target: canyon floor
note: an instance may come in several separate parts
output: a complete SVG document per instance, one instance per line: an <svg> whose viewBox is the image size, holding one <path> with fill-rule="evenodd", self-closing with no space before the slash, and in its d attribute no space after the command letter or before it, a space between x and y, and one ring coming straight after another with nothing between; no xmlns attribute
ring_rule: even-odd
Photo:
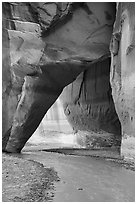
<svg viewBox="0 0 137 204"><path fill-rule="evenodd" d="M93 156L68 155L70 149L62 151L62 153L54 149L54 151L49 150L49 152L41 150L41 146L28 144L23 150L21 154L3 154L3 183L2 187L3 193L3 202L43 202L47 201L58 202L131 202L135 201L135 173L134 169L124 164L120 160L101 158L91 157Z"/></svg>

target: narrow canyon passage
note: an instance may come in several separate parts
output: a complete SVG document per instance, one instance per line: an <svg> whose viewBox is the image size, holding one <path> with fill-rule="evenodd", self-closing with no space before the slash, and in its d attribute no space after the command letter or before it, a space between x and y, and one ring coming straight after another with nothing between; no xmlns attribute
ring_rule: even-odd
<svg viewBox="0 0 137 204"><path fill-rule="evenodd" d="M48 191L54 202L135 202L135 196L135 82L135 2L2 2L2 9L2 131L2 144L4 169L3 174L5 200L28 200L28 194L31 201L40 200L47 201ZM53 197L48 187L49 182L53 183Z"/></svg>
<svg viewBox="0 0 137 204"><path fill-rule="evenodd" d="M117 122L118 118L115 113L114 106L109 88L109 70L110 66L109 59L110 55L109 46L113 29L113 24L115 20L116 7L116 3L70 3L66 5L63 3L60 5L53 3L49 4L53 13L50 14L50 24L46 26L48 19L43 19L42 13L43 7L48 6L42 3L27 3L19 4L5 3L3 6L3 28L7 35L4 40L8 42L4 47L10 50L10 60L7 66L13 75L12 84L18 84L17 78L21 83L23 79L25 83L20 86L20 93L15 90L18 88L13 86L13 94L16 99L15 107L12 110L12 117L9 124L2 129L5 129L3 135L3 151L10 152L20 152L27 141L35 131L47 111L56 100L61 93L63 88L75 81L78 75L82 72L89 69L94 69L93 74L95 78L95 91L100 104L90 105L94 101L93 97L85 99L86 106L91 105L91 116L88 120L91 121L93 128L90 127L89 130L94 129L91 134L99 131L104 136L110 127L110 138L103 139L103 144L106 140L106 145L111 147L116 134L116 142L115 146L119 146L121 135L120 126ZM84 77L77 94L79 96L75 102L72 98L72 102L76 105L80 103L79 99L82 89L83 83L86 83ZM66 101L64 105L65 112L69 112L74 111L68 109L70 105L68 102L66 111ZM106 122L104 118L105 113L108 118L108 128L104 127ZM99 66L99 72L97 78L95 69ZM99 92L100 83L105 91ZM26 15L22 13L21 7L24 7ZM10 115L9 104L5 103ZM5 20L8 15L11 21ZM90 83L88 90L93 89ZM102 65L93 66L98 62ZM105 65L102 61L107 59ZM65 10L63 9L64 5L67 6ZM9 95L9 99L14 97ZM98 141L93 142L98 145ZM83 120L80 114L80 120ZM8 83L5 79L4 83ZM103 73L102 69L106 70ZM86 78L86 81L91 80ZM114 114L113 118L110 116ZM43 28L43 22L45 25ZM5 50L5 56L7 54Z"/></svg>

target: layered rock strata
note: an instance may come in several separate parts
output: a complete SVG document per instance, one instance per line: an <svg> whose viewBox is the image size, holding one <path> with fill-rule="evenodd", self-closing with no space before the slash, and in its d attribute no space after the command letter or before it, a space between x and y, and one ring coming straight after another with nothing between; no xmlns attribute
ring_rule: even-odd
<svg viewBox="0 0 137 204"><path fill-rule="evenodd" d="M14 23L8 19L12 19L12 15L10 6L8 3L4 3L2 7L3 14L2 15L2 138L3 148L5 148L7 142L9 137L10 131L10 127L11 129L14 114L18 103L24 80L24 79L14 74L12 67L11 69L11 65L10 50L11 52L9 37L8 29L14 29Z"/></svg>
<svg viewBox="0 0 137 204"><path fill-rule="evenodd" d="M122 125L123 134L133 135L134 129L134 85L133 81L134 73L134 11L134 4L130 3L123 3L117 4L117 16L113 31L113 26L115 19L116 7L116 3L107 3L83 2L79 3L33 2L16 3L3 3L3 88L3 150L10 152L20 152L26 142L37 128L45 114L62 92L63 88L65 88L61 97L64 105L64 109L69 121L78 133L79 142L89 147L107 147L120 146L121 142L121 127L118 116ZM114 104L111 94L111 88L109 82L110 53L109 49L111 37L111 56L112 60L111 67L111 82ZM114 102L117 106L115 112ZM80 139L84 136L84 142Z"/></svg>

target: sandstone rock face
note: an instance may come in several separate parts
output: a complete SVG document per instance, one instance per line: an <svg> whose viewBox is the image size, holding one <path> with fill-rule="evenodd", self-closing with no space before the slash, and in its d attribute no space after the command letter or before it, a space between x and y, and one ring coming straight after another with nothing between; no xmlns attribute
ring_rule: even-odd
<svg viewBox="0 0 137 204"><path fill-rule="evenodd" d="M9 127L9 121L8 108L8 104L7 104L9 96L11 89L11 80L10 63L10 58L9 49L8 38L8 34L5 29L4 31L3 29L3 50L2 48L3 55L3 59L2 64L3 68L2 77L3 78L2 85L2 112L3 110L2 114L2 118L3 122L2 125L3 125L2 129L2 133L4 136ZM4 143L3 145L5 146Z"/></svg>
<svg viewBox="0 0 137 204"><path fill-rule="evenodd" d="M60 94L63 88L70 83L74 81L81 71L90 67L92 63L109 55L109 44L114 21L115 7L109 3L50 3L10 3L10 10L13 16L9 18L15 28L9 28L10 50L11 68L14 74L22 79L25 77L25 81L22 90L21 96L16 110L14 116L11 129L8 130L9 140L7 143L6 150L12 152L19 152L40 123L44 115ZM100 40L98 42L98 36L100 36Z"/></svg>
<svg viewBox="0 0 137 204"><path fill-rule="evenodd" d="M3 63L3 138L3 150L10 152L20 152L27 141L31 136L38 126L46 113L62 92L61 98L63 102L64 109L69 121L78 135L79 142L83 144L87 147L116 147L121 145L121 125L124 134L132 135L134 124L134 82L133 84L134 70L133 64L134 58L134 15L132 12L134 5L129 3L123 3L117 4L117 16L115 22L116 7L116 3L100 2L79 2L65 3L47 2L19 2L14 3L3 3ZM109 81L110 65L110 52L109 48L112 37L111 48L111 83L115 106L111 95L111 89ZM118 20L122 19L122 33L121 31L121 21ZM119 37L121 32L122 34L121 40ZM81 141L81 135L85 135ZM114 30L112 29L115 20Z"/></svg>
<svg viewBox="0 0 137 204"><path fill-rule="evenodd" d="M79 75L75 81L64 89L61 97L63 102L64 108L65 113L69 121L72 125L74 129L77 133L78 141L81 145L89 148L112 147L120 146L121 142L121 126L117 115L115 109L111 93L111 89L109 80L110 66L110 60L109 58L103 61L93 64L90 68Z"/></svg>
<svg viewBox="0 0 137 204"><path fill-rule="evenodd" d="M59 64L55 63L48 65L50 69L43 69L46 68L41 66L42 73L41 75L40 73L38 77L31 77L29 76L25 77L25 82L23 86L22 94L15 113L9 140L6 147L7 150L10 151L20 152L20 151L23 147L27 141L36 129L47 111L55 101L61 93L63 88L63 86L65 86L73 81L73 77L77 78L76 77L75 74L76 75L83 70L83 66L81 66L78 62L78 66L76 63L66 63L65 61L65 64ZM60 76L62 75L64 76L62 81L60 81ZM69 68L70 66L73 71L70 74L69 69ZM59 69L59 71L58 72L55 70Z"/></svg>
<svg viewBox="0 0 137 204"><path fill-rule="evenodd" d="M3 139L2 140L3 144L3 148L5 148L9 135L10 134L9 131L11 128L13 117L17 106L18 100L19 95L21 92L22 83L23 79L21 81L19 77L14 74L12 69L11 68L10 50L10 46L9 35L7 29L14 29L14 23L8 20L12 18L12 14L11 11L10 6L8 3L4 3L2 8L3 12L2 19L2 40L3 44L2 49L2 67L3 65L2 72L2 135Z"/></svg>
<svg viewBox="0 0 137 204"><path fill-rule="evenodd" d="M122 151L126 154L124 147L128 149L125 150L130 153L129 154L130 157L134 157L134 146L135 126L135 92L134 94L135 88L135 3L119 3L117 10L116 23L115 21L111 45L111 54L112 58L111 71L110 82L111 80L112 92L113 96L115 105L122 127L123 140L122 145ZM129 147L125 145L128 139Z"/></svg>

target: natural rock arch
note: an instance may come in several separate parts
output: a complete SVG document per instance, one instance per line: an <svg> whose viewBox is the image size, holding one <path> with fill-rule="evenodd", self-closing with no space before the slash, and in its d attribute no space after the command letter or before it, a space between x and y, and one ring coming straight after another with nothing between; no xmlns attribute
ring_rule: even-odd
<svg viewBox="0 0 137 204"><path fill-rule="evenodd" d="M104 125L100 124L101 114L103 118L106 113L110 111L110 116L113 115L108 129L110 128L112 143L110 146L120 146L121 140L121 126L115 110L109 83L109 69L110 63L108 63L110 55L109 47L112 34L116 11L116 3L71 3L29 3L16 3L11 5L7 3L3 3L3 26L5 34L3 38L7 45L3 44L5 54L9 53L10 47L10 56L4 67L8 71L12 73L12 84L20 82L20 89L24 83L20 97L19 88L12 86L13 94L5 92L6 97L3 101L5 102L14 96L15 100L14 102L15 106L12 111L12 115L11 119L5 115L5 121L11 121L3 129L3 150L10 152L20 152L26 142L35 130L45 114L50 107L58 97L62 91L64 87L73 82L81 72L87 73L87 81L89 75L97 77L94 70L98 70L98 75L103 67L98 69L99 63L106 65L106 80L102 78L98 79L99 83L103 85L107 80L106 86L108 90L104 91L105 97L105 101L107 101L107 105L104 110L102 105L94 106L93 98L90 102L91 110L91 116L96 119L97 130L104 128L106 135L108 122ZM9 104L3 102L5 111L10 115ZM75 98L74 105L70 107L73 111L77 105L78 98ZM7 89L7 81L6 76L3 82ZM73 125L73 119L69 118L69 120ZM88 88L88 82L84 81L86 85ZM115 144L114 137L118 139ZM92 124L90 128L92 130L94 125ZM8 17L11 20L4 20ZM78 127L81 124L77 122ZM67 103L63 100L64 105ZM22 13L22 5L24 9ZM45 22L44 18L47 14ZM10 67L10 59L12 67ZM11 84L11 79L8 80Z"/></svg>

